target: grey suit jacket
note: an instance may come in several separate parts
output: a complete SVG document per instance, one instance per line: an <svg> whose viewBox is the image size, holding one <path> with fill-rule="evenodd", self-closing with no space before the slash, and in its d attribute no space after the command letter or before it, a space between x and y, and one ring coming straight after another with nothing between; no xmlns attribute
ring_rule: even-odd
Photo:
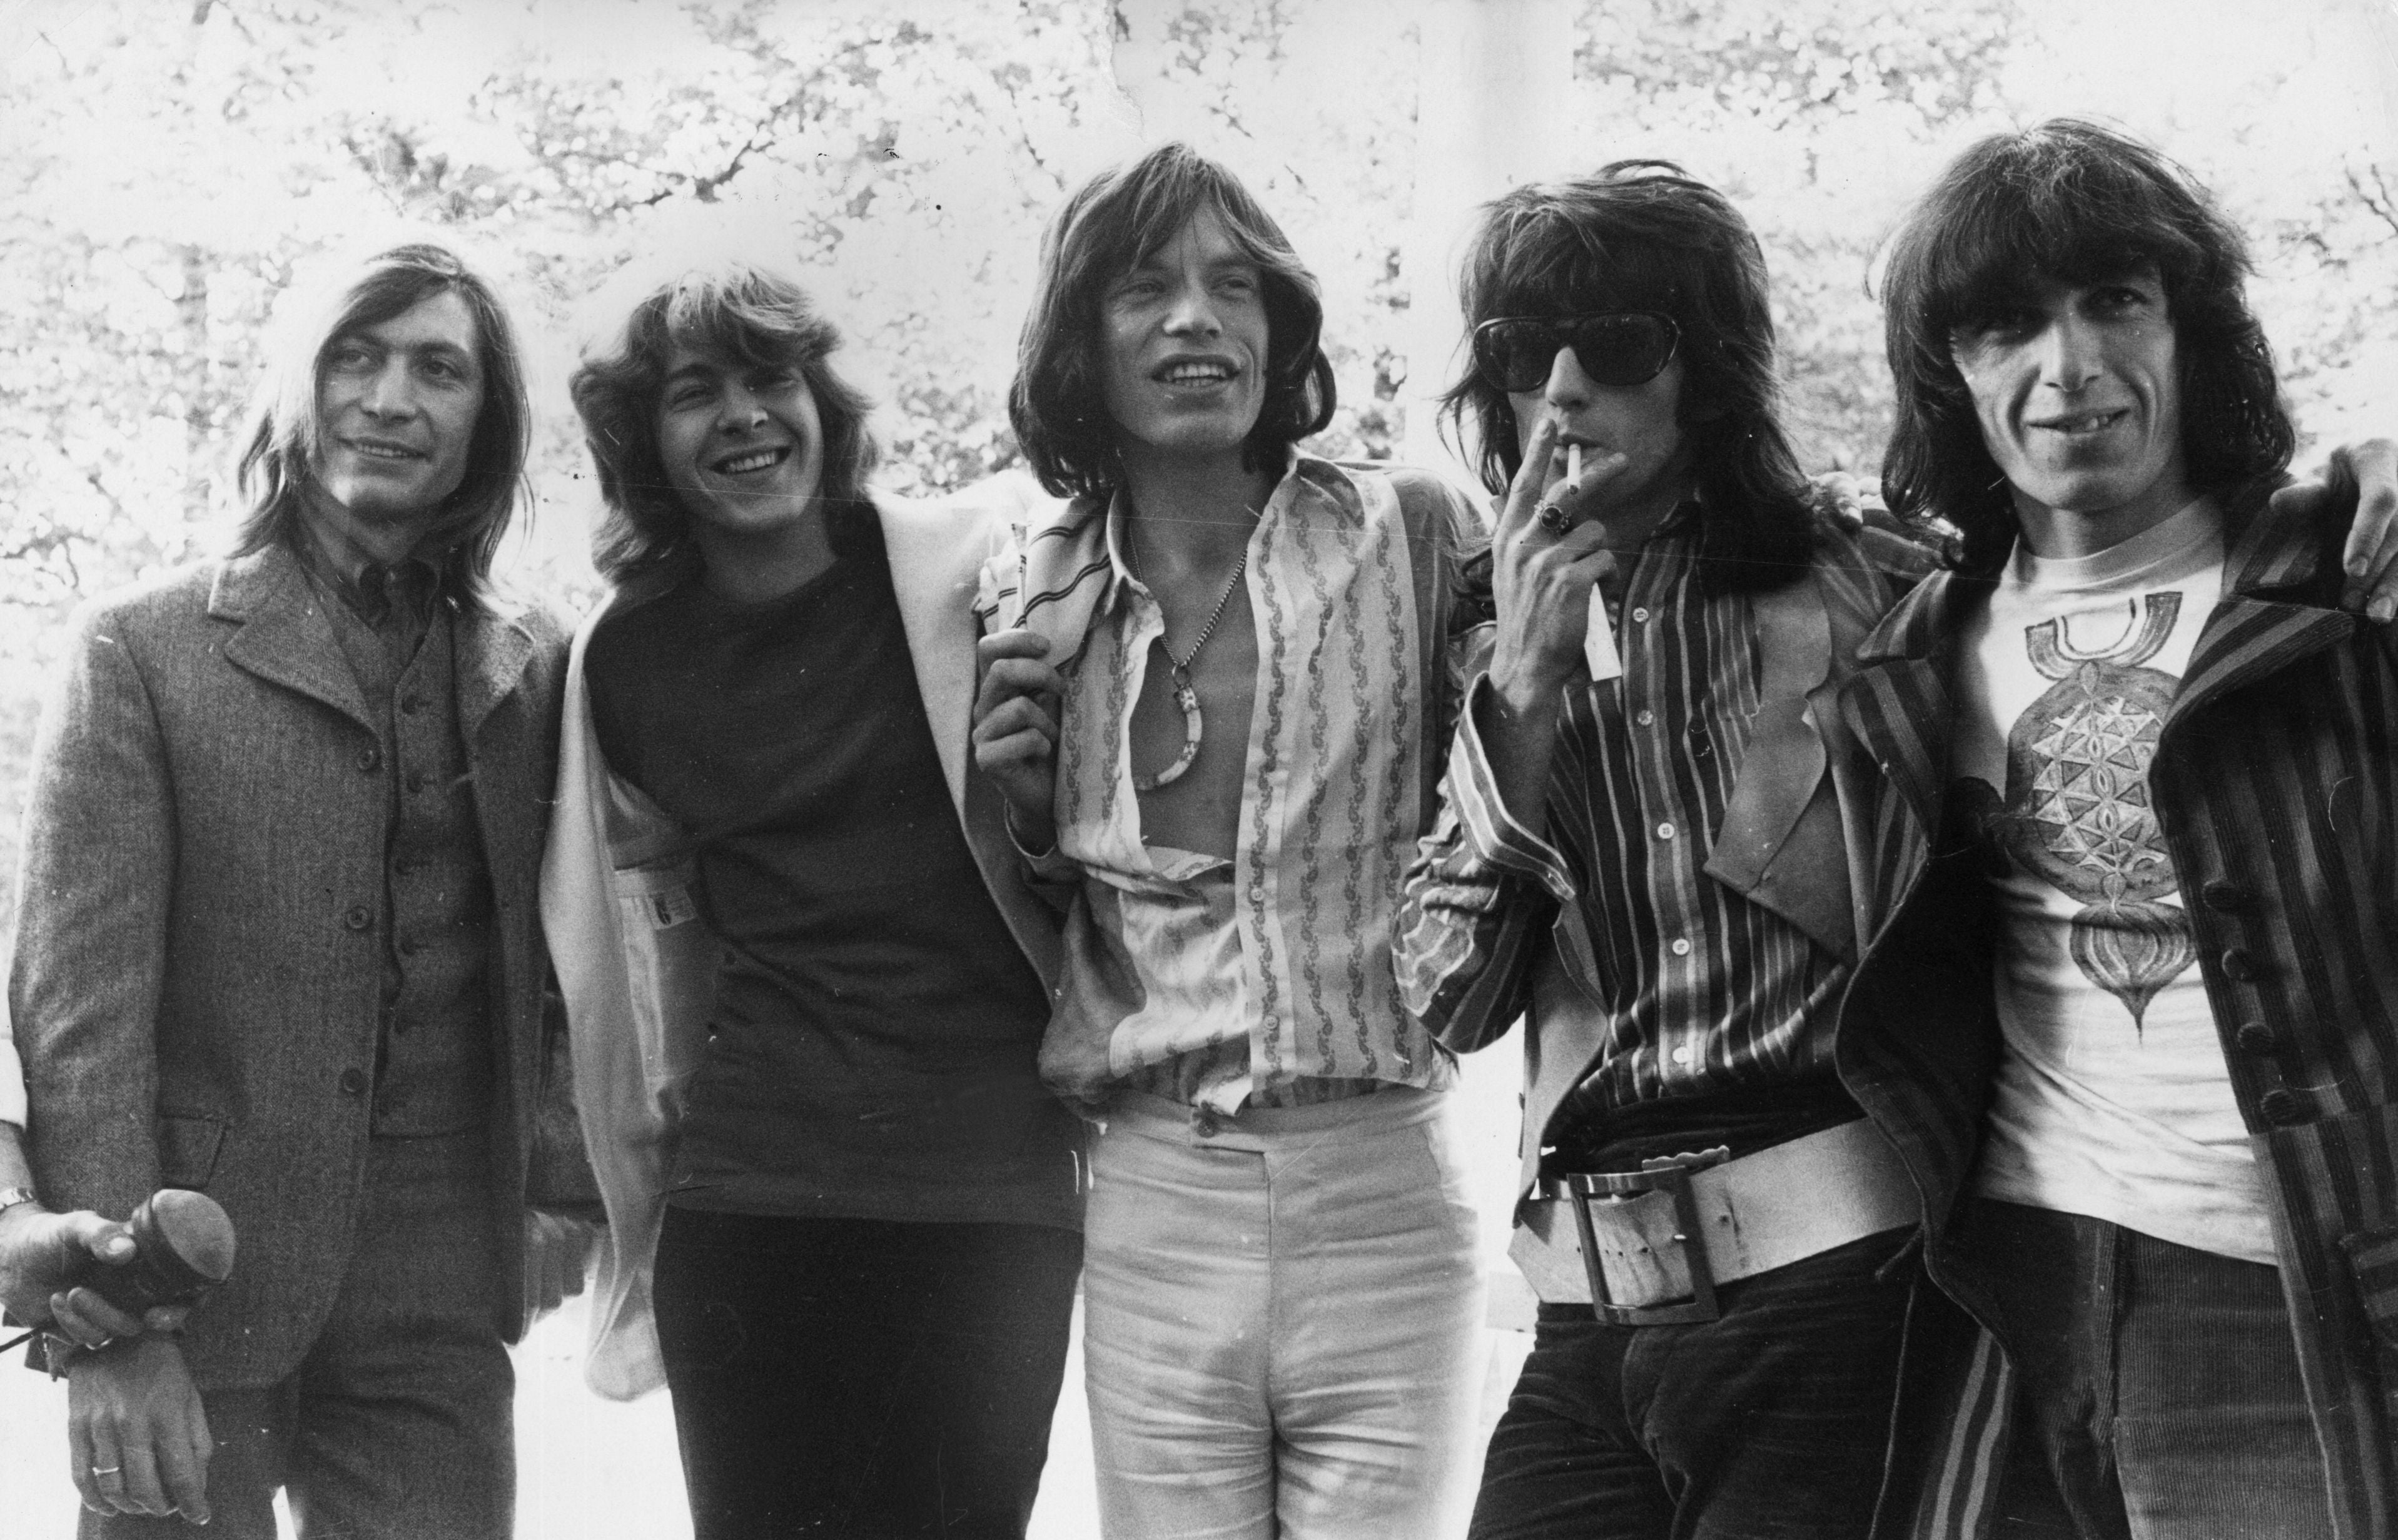
<svg viewBox="0 0 2398 1540"><path fill-rule="evenodd" d="M258 555L190 567L82 611L35 748L10 1004L28 1074L30 1156L47 1199L120 1217L160 1184L205 1189L226 1208L239 1235L235 1277L193 1314L186 1356L203 1389L267 1385L292 1371L329 1313L347 1262L365 1175L384 950L384 789L365 707L318 596L293 554L280 544ZM565 637L546 613L460 614L456 631L459 710L494 898L492 1025L505 1083L495 1089L493 1195L502 1210L592 1195L573 1136L560 1022L543 1009L547 969L534 891L557 750ZM521 1226L502 1226L503 1331L520 1332Z"/></svg>

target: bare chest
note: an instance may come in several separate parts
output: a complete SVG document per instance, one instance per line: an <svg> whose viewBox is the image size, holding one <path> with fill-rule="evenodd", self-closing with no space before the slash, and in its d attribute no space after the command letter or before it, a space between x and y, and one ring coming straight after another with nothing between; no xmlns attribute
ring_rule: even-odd
<svg viewBox="0 0 2398 1540"><path fill-rule="evenodd" d="M1158 777L1161 783L1138 793L1144 843L1230 859L1236 847L1259 655L1246 588L1236 585L1205 645L1179 678L1163 642L1152 642L1130 728L1131 767L1138 786ZM1176 624L1168 632L1179 643L1198 632Z"/></svg>

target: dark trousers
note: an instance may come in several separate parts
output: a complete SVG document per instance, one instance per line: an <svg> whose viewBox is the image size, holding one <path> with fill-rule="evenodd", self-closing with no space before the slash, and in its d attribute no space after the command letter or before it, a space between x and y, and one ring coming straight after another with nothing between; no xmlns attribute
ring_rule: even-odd
<svg viewBox="0 0 2398 1540"><path fill-rule="evenodd" d="M169 1534L227 1540L276 1540L273 1494L283 1489L301 1540L506 1540L516 1494L511 1418L515 1373L500 1333L493 1223L486 1139L476 1135L375 1140L370 1155L368 1186L347 1273L329 1317L296 1373L270 1387L202 1393L214 1448L207 1479L213 1520L205 1530L173 1518L81 1515L84 1540L123 1540Z"/></svg>
<svg viewBox="0 0 2398 1540"><path fill-rule="evenodd" d="M2324 1464L2310 1417L2278 1268L2182 1247L2092 1218L1979 1198L1967 1204L1957 1230L1959 1264L1992 1294L2001 1316L1993 1322L2020 1377L1999 1506L1999 1530L2012 1540L2197 1540L2325 1536L2332 1533Z"/></svg>
<svg viewBox="0 0 2398 1540"><path fill-rule="evenodd" d="M1906 1302L1918 1271L1910 1263L1885 1270L1908 1238L1906 1231L1866 1238L1718 1289L1719 1319L1696 1325L1605 1326L1582 1305L1542 1304L1533 1348L1491 1440L1471 1532L1474 1540L1579 1540L1762 1537L1852 1540L1866 1533L1882 1473Z"/></svg>
<svg viewBox="0 0 2398 1540"><path fill-rule="evenodd" d="M938 1536L957 1540L1023 1536L1036 1493L1066 1357L1081 1236L1040 1225L906 1223L721 1214L669 1207L660 1239L653 1291L697 1540L767 1540L778 1536Z"/></svg>

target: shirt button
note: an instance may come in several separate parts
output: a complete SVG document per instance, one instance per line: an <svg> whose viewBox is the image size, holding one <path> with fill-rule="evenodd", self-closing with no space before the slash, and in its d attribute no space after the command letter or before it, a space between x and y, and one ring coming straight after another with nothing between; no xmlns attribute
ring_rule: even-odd
<svg viewBox="0 0 2398 1540"><path fill-rule="evenodd" d="M1691 943L1687 938L1677 938L1672 941L1670 949L1675 956L1687 956L1691 952Z"/></svg>
<svg viewBox="0 0 2398 1540"><path fill-rule="evenodd" d="M1638 725L1645 726L1653 725L1654 720L1653 710L1645 709L1637 713L1636 721Z"/></svg>
<svg viewBox="0 0 2398 1540"><path fill-rule="evenodd" d="M342 1070L337 1079L337 1087L343 1094L352 1096L361 1095L367 1087L368 1080L366 1074L357 1067Z"/></svg>
<svg viewBox="0 0 2398 1540"><path fill-rule="evenodd" d="M354 905L344 913L344 922L346 927L354 931L363 931L370 927L373 918L371 911L365 905Z"/></svg>
<svg viewBox="0 0 2398 1540"><path fill-rule="evenodd" d="M361 749L355 759L359 771L371 774L381 768L382 759L379 748L371 744Z"/></svg>
<svg viewBox="0 0 2398 1540"><path fill-rule="evenodd" d="M2284 1088L2268 1091L2260 1100L2259 1108L2266 1119L2276 1127L2288 1127L2305 1121L2308 1110L2299 1097Z"/></svg>
<svg viewBox="0 0 2398 1540"><path fill-rule="evenodd" d="M1676 827L1670 820L1658 823L1656 830L1657 837L1661 840L1671 840L1675 836Z"/></svg>
<svg viewBox="0 0 2398 1540"><path fill-rule="evenodd" d="M1672 1061L1679 1066L1688 1066L1692 1060L1693 1056L1691 1048L1687 1046L1675 1047L1671 1055Z"/></svg>
<svg viewBox="0 0 2398 1540"><path fill-rule="evenodd" d="M1631 617L1637 623L1646 624L1650 617L1650 611L1645 607L1636 607L1631 614Z"/></svg>
<svg viewBox="0 0 2398 1540"><path fill-rule="evenodd" d="M2241 1025L2235 1034L2235 1043L2240 1051L2250 1056L2262 1057L2273 1054L2277 1046L2276 1034L2262 1021L2251 1020Z"/></svg>
<svg viewBox="0 0 2398 1540"><path fill-rule="evenodd" d="M411 793L420 793L425 789L426 777L422 772L412 772L406 778L406 788Z"/></svg>
<svg viewBox="0 0 2398 1540"><path fill-rule="evenodd" d="M2247 900L2247 894L2240 885L2227 880L2218 879L2205 883L2201 892L2203 899L2210 907L2219 911L2232 912L2243 908Z"/></svg>
<svg viewBox="0 0 2398 1540"><path fill-rule="evenodd" d="M2245 982L2254 981L2262 976L2263 969L2257 959L2247 950L2234 947L2227 950L2222 953L2221 966L2226 975L2234 980Z"/></svg>

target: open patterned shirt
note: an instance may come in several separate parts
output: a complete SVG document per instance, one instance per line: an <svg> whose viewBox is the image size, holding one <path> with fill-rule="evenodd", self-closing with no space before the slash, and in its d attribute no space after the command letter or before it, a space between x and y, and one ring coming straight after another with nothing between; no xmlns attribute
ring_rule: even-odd
<svg viewBox="0 0 2398 1540"><path fill-rule="evenodd" d="M1066 681L1056 789L1057 853L1042 868L1072 883L1062 980L1042 1060L1045 1078L1072 1101L1094 1107L1127 1082L1228 1112L1246 1099L1287 1105L1364 1081L1439 1088L1454 1082L1454 1064L1401 1004L1390 960L1390 924L1408 857L1425 827L1458 690L1448 654L1460 553L1483 543L1473 505L1436 478L1297 456L1262 510L1248 545L1246 578L1260 656L1236 849L1231 862L1145 844L1128 753L1131 716L1164 624L1157 602L1122 562L1122 506L1080 499L1009 543L986 567L978 606L988 630L1024 626L1046 635Z"/></svg>

